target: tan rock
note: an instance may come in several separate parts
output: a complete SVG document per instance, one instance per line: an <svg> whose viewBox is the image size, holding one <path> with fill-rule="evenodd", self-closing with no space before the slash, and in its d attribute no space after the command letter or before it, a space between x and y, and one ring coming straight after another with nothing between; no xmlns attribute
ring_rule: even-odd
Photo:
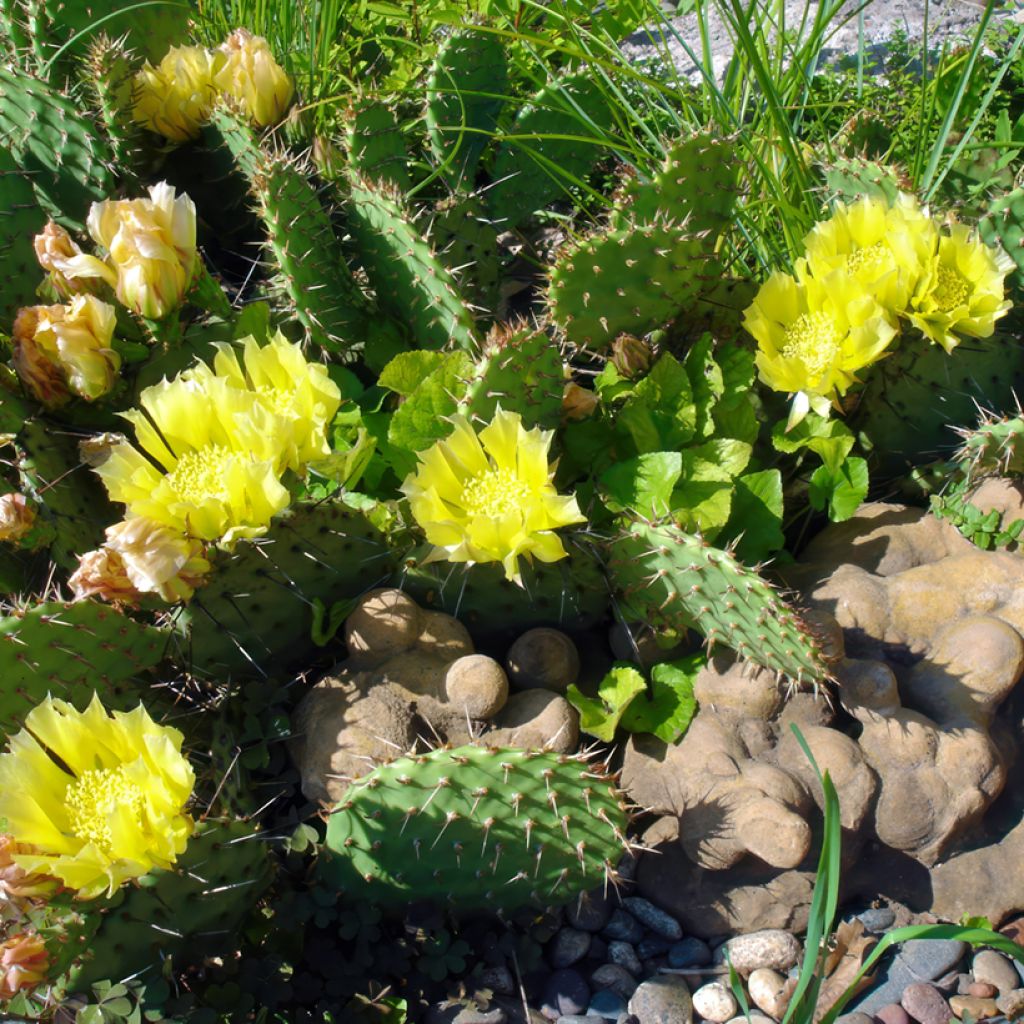
<svg viewBox="0 0 1024 1024"><path fill-rule="evenodd" d="M505 705L509 692L509 681L500 664L486 655L472 654L457 659L447 667L444 678L444 689L449 702L471 719L481 720L493 718Z"/></svg>
<svg viewBox="0 0 1024 1024"><path fill-rule="evenodd" d="M564 753L575 752L579 741L579 714L563 697L545 690L533 689L512 694L503 708L494 719L492 729L483 735L480 741L489 745L521 747L531 749L544 749Z"/></svg>
<svg viewBox="0 0 1024 1024"><path fill-rule="evenodd" d="M751 1001L768 1016L780 1020L785 1014L792 992L793 985L790 980L771 968L757 968L751 972L747 981L747 988Z"/></svg>
<svg viewBox="0 0 1024 1024"><path fill-rule="evenodd" d="M732 711L743 716L769 720L783 707L784 697L782 686L774 673L751 662L738 662L730 651L718 651L713 654L705 667L700 670L694 684L694 694L700 707L709 707L716 711Z"/></svg>
<svg viewBox="0 0 1024 1024"><path fill-rule="evenodd" d="M363 597L346 621L344 631L345 641L351 656L365 660L379 662L413 646L421 632L421 611L418 605L402 591L395 589L377 589L369 592Z"/></svg>
<svg viewBox="0 0 1024 1024"><path fill-rule="evenodd" d="M528 631L518 638L509 650L506 659L506 666L510 682L514 689L542 688L558 693L565 693L569 686L577 683L580 670L579 654L573 641L564 633L556 629L540 627Z"/></svg>
<svg viewBox="0 0 1024 1024"><path fill-rule="evenodd" d="M420 617L421 630L415 644L418 648L444 662L449 662L461 657L474 653L474 647L466 627L454 617L442 612L421 610Z"/></svg>

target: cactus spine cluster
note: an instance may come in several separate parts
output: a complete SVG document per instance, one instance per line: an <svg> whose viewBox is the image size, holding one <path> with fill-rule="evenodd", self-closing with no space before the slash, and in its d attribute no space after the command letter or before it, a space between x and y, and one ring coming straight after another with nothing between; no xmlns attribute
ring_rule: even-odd
<svg viewBox="0 0 1024 1024"><path fill-rule="evenodd" d="M565 902L575 893L616 880L616 862L627 848L628 808L605 767L584 756L465 746L401 758L380 767L353 783L329 818L325 852L320 866L323 877L343 890L390 904L428 898L445 900L458 908L515 908L533 900L545 906Z"/></svg>

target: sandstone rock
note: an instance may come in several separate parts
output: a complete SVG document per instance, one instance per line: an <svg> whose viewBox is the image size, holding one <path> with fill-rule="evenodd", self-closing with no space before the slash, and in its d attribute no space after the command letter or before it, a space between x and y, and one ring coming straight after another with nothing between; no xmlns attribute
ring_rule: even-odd
<svg viewBox="0 0 1024 1024"><path fill-rule="evenodd" d="M443 662L447 663L474 652L473 643L464 625L451 615L436 611L420 610L420 632L416 641L416 647Z"/></svg>
<svg viewBox="0 0 1024 1024"><path fill-rule="evenodd" d="M792 993L792 986L787 978L770 968L757 968L751 972L747 982L747 988L751 1000L768 1015L779 1020L784 1016Z"/></svg>
<svg viewBox="0 0 1024 1024"><path fill-rule="evenodd" d="M909 986L905 989L900 1003L908 1014L920 1024L948 1024L953 1015L948 1002L933 985L926 983L917 983Z"/></svg>
<svg viewBox="0 0 1024 1024"><path fill-rule="evenodd" d="M413 646L422 632L421 611L418 605L400 589L377 589L369 592L361 599L346 621L344 631L345 642L351 656L364 658L367 663L379 662Z"/></svg>
<svg viewBox="0 0 1024 1024"><path fill-rule="evenodd" d="M962 1019L967 1016L974 1021L982 1020L997 1016L998 1012L995 999L978 997L969 995L954 995L949 1000L949 1006L955 1016Z"/></svg>
<svg viewBox="0 0 1024 1024"><path fill-rule="evenodd" d="M512 694L493 722L494 728L484 735L484 741L490 745L543 749L564 753L575 752L579 739L579 714L563 697L545 690L533 689Z"/></svg>
<svg viewBox="0 0 1024 1024"><path fill-rule="evenodd" d="M491 658L480 654L470 654L457 659L447 667L444 679L445 694L452 705L462 711L468 718L477 720L490 719L500 711L507 701L509 689L508 680L501 666Z"/></svg>
<svg viewBox="0 0 1024 1024"><path fill-rule="evenodd" d="M758 969L768 968L780 971L787 970L798 962L802 953L801 943L791 932L781 929L767 929L733 937L716 953L715 962L725 963L727 951L728 958L736 972L745 977Z"/></svg>
<svg viewBox="0 0 1024 1024"><path fill-rule="evenodd" d="M971 972L975 982L989 984L995 987L999 995L1003 995L1016 989L1020 986L1020 979L1015 968L1005 956L995 950L985 949L978 952L973 956Z"/></svg>
<svg viewBox="0 0 1024 1024"><path fill-rule="evenodd" d="M575 644L566 634L556 629L541 627L526 631L509 649L506 660L509 679L514 689L540 688L564 694L570 685L577 683L580 670L580 659Z"/></svg>
<svg viewBox="0 0 1024 1024"><path fill-rule="evenodd" d="M1024 989L1014 989L1005 993L1000 994L996 1001L997 1009L1009 1020L1015 1020L1024 1015Z"/></svg>
<svg viewBox="0 0 1024 1024"><path fill-rule="evenodd" d="M692 997L693 1010L703 1018L716 1024L724 1024L736 1014L738 1007L737 1001L727 986L719 982L712 982L702 986L694 991Z"/></svg>
<svg viewBox="0 0 1024 1024"><path fill-rule="evenodd" d="M693 1017L693 1005L688 987L684 981L677 976L668 975L651 979L638 986L628 1004L628 1010L646 1024L691 1024Z"/></svg>

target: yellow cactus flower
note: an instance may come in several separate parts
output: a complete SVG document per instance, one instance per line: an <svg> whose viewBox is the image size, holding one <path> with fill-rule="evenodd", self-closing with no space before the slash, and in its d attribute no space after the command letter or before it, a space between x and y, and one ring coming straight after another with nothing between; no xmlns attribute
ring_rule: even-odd
<svg viewBox="0 0 1024 1024"><path fill-rule="evenodd" d="M558 495L553 483L554 470L547 458L553 432L523 428L520 415L498 408L492 421L478 435L464 415L453 416L451 435L419 454L419 466L400 487L409 500L412 514L434 548L428 560L474 563L502 562L507 578L520 584L519 556L553 562L568 556L555 529L585 521L574 496Z"/></svg>
<svg viewBox="0 0 1024 1024"><path fill-rule="evenodd" d="M211 569L210 562L206 560L202 543L186 537L159 523L137 515L107 528L105 548L119 556L128 579L139 593L154 593L168 603L188 601Z"/></svg>
<svg viewBox="0 0 1024 1024"><path fill-rule="evenodd" d="M1005 315L1013 303L1004 298L1004 280L1014 265L1007 255L986 245L964 224L953 222L949 227L949 233L940 236L936 254L925 270L910 302L909 320L932 341L950 352L960 343L960 335L987 339L993 334L995 321Z"/></svg>
<svg viewBox="0 0 1024 1024"><path fill-rule="evenodd" d="M214 76L214 82L220 94L237 104L249 120L259 127L267 127L277 124L286 113L294 92L291 80L275 59L265 39L254 35L243 28L230 34L219 50L225 58Z"/></svg>
<svg viewBox="0 0 1024 1024"><path fill-rule="evenodd" d="M201 126L209 119L216 97L215 76L225 63L225 54L196 46L172 47L156 67L147 62L135 77L132 119L173 142L182 143L199 137Z"/></svg>
<svg viewBox="0 0 1024 1024"><path fill-rule="evenodd" d="M925 265L929 262L937 240L937 227L911 195L902 192L892 207L882 198L865 196L851 205L837 207L831 218L815 225L805 240L807 264L812 277L823 280L836 270L843 270L872 295L887 312L894 316L904 312Z"/></svg>
<svg viewBox="0 0 1024 1024"><path fill-rule="evenodd" d="M42 403L49 406L61 405L72 393L88 400L94 400L106 394L115 386L122 359L111 347L116 321L115 308L90 294L82 294L74 297L69 305L37 306L20 310L12 331L13 363L24 386Z"/></svg>
<svg viewBox="0 0 1024 1024"><path fill-rule="evenodd" d="M92 205L87 222L90 236L110 254L106 262L94 256L80 255L61 261L60 268L68 278L100 278L114 288L118 299L128 308L147 319L158 320L177 309L191 285L196 268L196 214L194 205L187 195L176 196L174 188L165 182L149 188L149 198L104 201Z"/></svg>
<svg viewBox="0 0 1024 1024"><path fill-rule="evenodd" d="M156 867L169 868L185 849L194 826L185 809L195 782L193 770L181 752L182 734L175 729L155 724L141 703L134 711L108 713L96 695L83 713L65 701L49 697L27 715L24 728L8 739L9 750L0 755L0 818L16 842L34 847L33 853L14 853L13 860L24 871L54 876L84 899L112 893L125 881L143 876Z"/></svg>
<svg viewBox="0 0 1024 1024"><path fill-rule="evenodd" d="M77 293L96 291L97 282L87 279L72 279L65 276L61 267L66 261L82 254L82 250L66 230L51 220L45 226L42 232L34 237L34 249L41 268L47 272L51 283L59 295L66 299Z"/></svg>
<svg viewBox="0 0 1024 1024"><path fill-rule="evenodd" d="M114 443L106 460L93 468L103 480L112 500L125 503L131 516L143 516L191 538L231 545L239 538L264 534L272 517L288 505L289 493L279 480L280 446L274 432L281 420L269 414L256 394L233 386L225 379L211 375L200 380L181 377L146 388L139 397L142 408L121 414L134 425L141 452L129 443Z"/></svg>
<svg viewBox="0 0 1024 1024"><path fill-rule="evenodd" d="M274 429L280 457L279 468L300 471L307 463L327 457L331 451L326 432L341 403L340 389L330 378L326 366L307 361L299 344L290 342L279 331L261 347L251 335L240 342L244 365L238 361L238 347L224 343L218 344L212 370L204 364L184 373L188 379L206 379L214 375L224 378L233 386L254 393L268 412L281 422Z"/></svg>
<svg viewBox="0 0 1024 1024"><path fill-rule="evenodd" d="M36 933L24 932L13 936L0 944L0 1000L9 1000L20 992L30 991L46 980L50 965L50 958L42 938Z"/></svg>
<svg viewBox="0 0 1024 1024"><path fill-rule="evenodd" d="M840 269L821 281L807 275L805 262L798 261L796 278L776 271L764 284L744 314L744 327L758 342L756 361L761 380L772 389L794 394L787 430L799 423L810 409L824 416L857 379L855 373L878 360L897 333L885 311L856 279Z"/></svg>

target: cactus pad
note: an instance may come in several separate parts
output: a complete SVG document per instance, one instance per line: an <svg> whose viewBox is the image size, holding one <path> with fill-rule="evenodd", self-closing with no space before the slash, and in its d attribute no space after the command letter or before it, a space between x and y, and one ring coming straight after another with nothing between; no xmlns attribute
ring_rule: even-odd
<svg viewBox="0 0 1024 1024"><path fill-rule="evenodd" d="M1016 272L1013 278L1018 289L1024 289L1024 187L1019 187L1014 190L991 201L986 214L978 224L979 232L984 243L991 246L1000 245L1013 261L1016 267Z"/></svg>
<svg viewBox="0 0 1024 1024"><path fill-rule="evenodd" d="M963 445L956 454L956 460L967 468L971 477L990 475L1019 476L1024 475L1024 415L1019 414L1013 417L998 417L984 416L976 429L958 429L957 433L963 440Z"/></svg>
<svg viewBox="0 0 1024 1024"><path fill-rule="evenodd" d="M729 552L715 548L671 523L656 524L635 520L627 531L610 543L609 574L619 594L619 604L624 620L644 622L677 635L692 627L704 634L710 646L717 643L730 647L743 657L798 682L820 682L828 678L828 669L817 640L797 614L759 574L738 562Z"/></svg>
<svg viewBox="0 0 1024 1024"><path fill-rule="evenodd" d="M592 764L584 756L465 746L397 759L354 782L330 817L321 869L326 880L360 898L395 904L438 896L461 908L516 908L532 900L546 906L567 901L573 894L615 879L615 864L628 846L625 834L629 816L621 794L602 766Z"/></svg>

